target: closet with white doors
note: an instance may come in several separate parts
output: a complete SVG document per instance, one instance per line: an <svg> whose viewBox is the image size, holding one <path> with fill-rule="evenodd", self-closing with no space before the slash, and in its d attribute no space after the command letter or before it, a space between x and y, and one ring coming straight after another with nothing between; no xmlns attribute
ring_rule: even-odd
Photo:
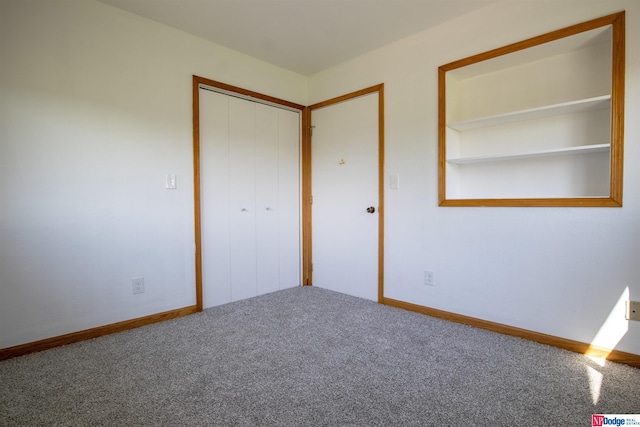
<svg viewBox="0 0 640 427"><path fill-rule="evenodd" d="M206 308L300 285L300 119L300 112L243 98L232 94L199 88L200 112L200 180L203 306Z"/></svg>

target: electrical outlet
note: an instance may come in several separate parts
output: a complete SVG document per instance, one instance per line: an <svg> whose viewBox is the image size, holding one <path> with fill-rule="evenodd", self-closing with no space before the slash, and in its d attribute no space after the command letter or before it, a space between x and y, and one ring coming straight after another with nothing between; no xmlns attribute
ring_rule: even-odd
<svg viewBox="0 0 640 427"><path fill-rule="evenodd" d="M640 321L640 301L627 301L627 307L626 316L625 316L627 320L631 320Z"/></svg>
<svg viewBox="0 0 640 427"><path fill-rule="evenodd" d="M424 275L424 281L425 285L430 286L434 286L435 284L434 276L434 272L425 270Z"/></svg>
<svg viewBox="0 0 640 427"><path fill-rule="evenodd" d="M132 286L133 294L137 294L144 293L144 277L140 277L136 278L132 278Z"/></svg>

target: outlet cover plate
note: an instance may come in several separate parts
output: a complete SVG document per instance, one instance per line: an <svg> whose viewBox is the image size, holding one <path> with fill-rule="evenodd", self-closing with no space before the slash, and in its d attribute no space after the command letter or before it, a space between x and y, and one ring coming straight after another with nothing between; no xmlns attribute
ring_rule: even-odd
<svg viewBox="0 0 640 427"><path fill-rule="evenodd" d="M631 320L640 321L640 301L627 301L627 309L626 318L627 320Z"/></svg>
<svg viewBox="0 0 640 427"><path fill-rule="evenodd" d="M425 280L425 285L429 286L433 286L435 285L434 272L432 271L425 270L425 276L424 274Z"/></svg>
<svg viewBox="0 0 640 427"><path fill-rule="evenodd" d="M136 278L132 278L132 288L133 294L137 294L144 293L144 277L140 277Z"/></svg>

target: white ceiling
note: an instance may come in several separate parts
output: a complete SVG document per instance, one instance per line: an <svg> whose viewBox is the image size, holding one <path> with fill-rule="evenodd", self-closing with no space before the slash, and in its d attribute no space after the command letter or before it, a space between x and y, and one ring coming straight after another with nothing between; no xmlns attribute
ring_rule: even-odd
<svg viewBox="0 0 640 427"><path fill-rule="evenodd" d="M484 6L497 0L99 0L106 3L203 38L237 51L304 75L310 75L347 60Z"/></svg>

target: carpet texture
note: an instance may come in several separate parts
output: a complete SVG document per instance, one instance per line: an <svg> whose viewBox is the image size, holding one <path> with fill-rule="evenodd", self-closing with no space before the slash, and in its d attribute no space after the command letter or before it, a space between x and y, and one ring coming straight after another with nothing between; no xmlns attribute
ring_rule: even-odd
<svg viewBox="0 0 640 427"><path fill-rule="evenodd" d="M0 362L0 426L492 426L591 426L591 413L640 413L640 369L606 361L603 366L582 355L390 307L315 287L300 287L216 307L194 315Z"/></svg>

